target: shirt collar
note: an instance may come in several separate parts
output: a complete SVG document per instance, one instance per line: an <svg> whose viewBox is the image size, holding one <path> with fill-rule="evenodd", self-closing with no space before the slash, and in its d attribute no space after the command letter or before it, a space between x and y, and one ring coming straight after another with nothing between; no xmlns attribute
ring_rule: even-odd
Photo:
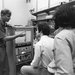
<svg viewBox="0 0 75 75"><path fill-rule="evenodd" d="M48 38L48 36L47 35L43 35L43 37L42 35L40 40Z"/></svg>

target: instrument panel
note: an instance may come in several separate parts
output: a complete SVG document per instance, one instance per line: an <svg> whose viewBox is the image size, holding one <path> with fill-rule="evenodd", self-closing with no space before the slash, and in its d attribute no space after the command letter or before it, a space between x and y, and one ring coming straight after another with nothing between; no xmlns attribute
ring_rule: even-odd
<svg viewBox="0 0 75 75"><path fill-rule="evenodd" d="M23 28L16 28L15 30L15 34L18 34L24 32L27 34L23 37L20 37L16 39L15 40L15 45L16 59L16 65L23 64L24 62L24 64L28 62L32 61L33 55L33 35L34 35L33 31L33 27L28 28L30 27L26 28L22 27Z"/></svg>
<svg viewBox="0 0 75 75"><path fill-rule="evenodd" d="M16 64L19 64L27 62L32 60L32 48L31 44L25 44L27 45L22 44L24 45L16 46Z"/></svg>

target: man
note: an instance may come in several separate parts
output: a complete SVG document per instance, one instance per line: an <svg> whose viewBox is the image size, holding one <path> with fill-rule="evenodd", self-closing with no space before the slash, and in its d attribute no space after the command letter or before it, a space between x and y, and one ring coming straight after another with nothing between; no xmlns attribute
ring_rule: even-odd
<svg viewBox="0 0 75 75"><path fill-rule="evenodd" d="M24 75L51 75L51 74L47 69L48 66L53 59L53 51L54 39L49 37L50 31L49 25L46 23L40 23L42 24L38 24L37 29L37 34L40 34L40 40L35 44L34 51L34 57L30 65L31 66L23 66L21 69L21 73Z"/></svg>
<svg viewBox="0 0 75 75"><path fill-rule="evenodd" d="M9 70L8 59L6 51L6 41L9 41L15 39L15 38L24 36L26 34L21 34L10 36L6 36L6 29L4 28L8 27L12 27L8 25L7 26L7 22L10 20L11 14L10 10L6 9L2 9L4 10L1 10L1 14L0 25L0 75L9 75Z"/></svg>
<svg viewBox="0 0 75 75"><path fill-rule="evenodd" d="M58 30L60 31L55 33L57 33L54 39L54 48L55 60L56 70L55 75L74 75L74 69L73 71L74 66L73 66L75 63L75 1L72 5L71 3L61 5L59 8L58 7L54 15L55 26L58 26L60 30Z"/></svg>

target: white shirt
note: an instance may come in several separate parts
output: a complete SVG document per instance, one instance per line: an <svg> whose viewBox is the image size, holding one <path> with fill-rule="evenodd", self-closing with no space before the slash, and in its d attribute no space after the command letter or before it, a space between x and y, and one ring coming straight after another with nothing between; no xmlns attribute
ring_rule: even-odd
<svg viewBox="0 0 75 75"><path fill-rule="evenodd" d="M34 50L34 58L32 62L31 61L31 65L36 67L41 65L46 68L47 68L47 67L52 60L53 60L54 56L53 55L53 50L52 52L54 45L54 39L49 37L45 35L41 37L40 41L36 43ZM40 63L41 63L41 64L40 65Z"/></svg>
<svg viewBox="0 0 75 75"><path fill-rule="evenodd" d="M55 75L73 75L73 64L75 57L75 31L74 33L75 30L69 30L71 29L67 30L69 29L65 29L63 30L56 35L54 41L54 48L55 52L54 50L55 54L55 61L57 69Z"/></svg>

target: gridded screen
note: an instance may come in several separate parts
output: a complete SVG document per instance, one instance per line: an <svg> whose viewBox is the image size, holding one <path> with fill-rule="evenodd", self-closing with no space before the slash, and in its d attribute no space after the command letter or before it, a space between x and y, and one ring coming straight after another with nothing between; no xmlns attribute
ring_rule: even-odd
<svg viewBox="0 0 75 75"><path fill-rule="evenodd" d="M24 43L31 42L31 30L19 30L21 31L18 30L14 32L16 33L14 34L19 34L25 31L25 33L26 35L22 37L19 37L15 39L15 43Z"/></svg>

